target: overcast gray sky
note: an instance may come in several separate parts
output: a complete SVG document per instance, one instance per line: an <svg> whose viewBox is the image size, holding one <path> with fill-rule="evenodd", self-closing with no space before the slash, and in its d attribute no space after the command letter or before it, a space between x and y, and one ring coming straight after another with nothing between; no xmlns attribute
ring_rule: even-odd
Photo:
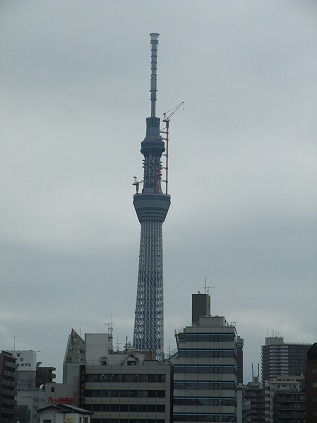
<svg viewBox="0 0 317 423"><path fill-rule="evenodd" d="M205 278L212 294L212 312L236 323L238 333L245 341L246 383L250 378L251 364L260 362L260 348L267 334L281 334L287 342L316 342L316 245L317 241L316 220L317 198L316 192L317 32L317 2L307 0L228 0L119 1L115 0L2 0L0 4L1 219L0 226L1 256L0 349L20 348L40 350L38 358L44 364L58 367L58 381L68 335L72 327L79 333L106 331L112 315L115 342L124 344L126 335L132 341L137 281L140 227L132 205L134 174L142 179L142 157L139 146L145 135L145 119L150 113L150 32L159 32L157 111L159 116L184 100L185 105L172 116L170 128L169 183L172 205L163 227L164 247L165 349L175 349L174 331L191 323L191 293L203 290Z"/></svg>

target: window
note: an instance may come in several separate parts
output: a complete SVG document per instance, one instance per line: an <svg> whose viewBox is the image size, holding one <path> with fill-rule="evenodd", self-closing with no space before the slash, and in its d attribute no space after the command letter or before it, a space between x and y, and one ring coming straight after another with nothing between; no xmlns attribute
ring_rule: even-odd
<svg viewBox="0 0 317 423"><path fill-rule="evenodd" d="M44 418L43 423L51 423L51 419L45 419Z"/></svg>
<svg viewBox="0 0 317 423"><path fill-rule="evenodd" d="M160 383L164 383L166 380L165 374L160 374L162 375L157 375L157 382Z"/></svg>
<svg viewBox="0 0 317 423"><path fill-rule="evenodd" d="M151 398L156 397L156 391L154 390L149 390L148 393L148 397Z"/></svg>
<svg viewBox="0 0 317 423"><path fill-rule="evenodd" d="M138 391L136 390L130 390L130 397L136 397L134 398L138 397Z"/></svg>
<svg viewBox="0 0 317 423"><path fill-rule="evenodd" d="M119 397L119 395L120 391L118 390L112 390L111 393L111 397Z"/></svg>
<svg viewBox="0 0 317 423"><path fill-rule="evenodd" d="M51 392L55 392L55 387L51 387Z"/></svg>
<svg viewBox="0 0 317 423"><path fill-rule="evenodd" d="M149 374L148 377L148 382L151 383L155 383L156 381L156 375L154 374Z"/></svg>
<svg viewBox="0 0 317 423"><path fill-rule="evenodd" d="M219 367L214 367L213 369L213 373L216 374L220 373L219 372Z"/></svg>

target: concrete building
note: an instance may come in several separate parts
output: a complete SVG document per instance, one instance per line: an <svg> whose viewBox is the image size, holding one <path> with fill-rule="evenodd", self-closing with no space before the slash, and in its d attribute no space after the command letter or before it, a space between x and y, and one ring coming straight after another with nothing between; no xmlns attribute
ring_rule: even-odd
<svg viewBox="0 0 317 423"><path fill-rule="evenodd" d="M69 405L78 406L78 401L77 390L73 384L59 383L46 383L44 387L45 401L45 405L58 404L64 404Z"/></svg>
<svg viewBox="0 0 317 423"><path fill-rule="evenodd" d="M307 423L315 423L317 420L317 343L315 343L307 350L306 369L305 383L306 391L306 395L307 415L306 419Z"/></svg>
<svg viewBox="0 0 317 423"><path fill-rule="evenodd" d="M289 375L300 376L305 374L306 356L309 348L312 344L306 344L284 343L283 337L268 337L265 340L265 345L261 346L262 369L262 383L264 387L267 381L273 379L278 376L283 375Z"/></svg>
<svg viewBox="0 0 317 423"><path fill-rule="evenodd" d="M17 392L17 416L19 420L19 423L38 423L38 417L37 410L45 406L45 395L43 390L35 388L19 388Z"/></svg>
<svg viewBox="0 0 317 423"><path fill-rule="evenodd" d="M237 423L252 423L251 420L251 404L250 400L244 398L244 386L242 385L238 385L237 390Z"/></svg>
<svg viewBox="0 0 317 423"><path fill-rule="evenodd" d="M305 391L297 392L277 391L274 396L273 403L273 423L306 423L306 400Z"/></svg>
<svg viewBox="0 0 317 423"><path fill-rule="evenodd" d="M41 362L37 362L37 351L33 350L14 350L9 351L16 360L17 367L16 371L17 389L17 394L16 398L17 402L17 416L20 423L37 423L37 410L45 405L45 394L43 389L40 389L41 385L44 385L46 381L51 381L55 378L54 367L40 367Z"/></svg>
<svg viewBox="0 0 317 423"><path fill-rule="evenodd" d="M91 415L92 413L84 409L69 405L60 404L58 405L50 405L43 408L39 410L39 423L90 423Z"/></svg>
<svg viewBox="0 0 317 423"><path fill-rule="evenodd" d="M35 389L36 385L36 378L37 356L37 352L33 350L10 350L9 353L11 353L16 360L17 368L16 372L17 376L17 389Z"/></svg>
<svg viewBox="0 0 317 423"><path fill-rule="evenodd" d="M128 348L122 352L113 352L111 334L86 334L85 341L86 348L85 371L85 403L84 408L93 412L92 423L169 423L171 416L171 365L153 359L153 352L136 352Z"/></svg>
<svg viewBox="0 0 317 423"><path fill-rule="evenodd" d="M265 390L265 423L275 423L274 416L274 399L276 394L284 393L285 394L298 394L298 399L296 396L296 401L298 400L302 405L302 397L301 393L303 392L304 376L286 376L279 376L271 380L266 381ZM281 414L279 414L279 418L282 413L285 422L290 422L293 420L288 420L292 417L293 409L289 407L289 412L287 415L287 405L286 408L284 407ZM283 401L275 402L275 413L277 416L277 412L276 408L278 403L283 403L284 399L282 397ZM298 421L304 423L303 419ZM299 414L303 413L301 409ZM292 403L290 401L289 405Z"/></svg>
<svg viewBox="0 0 317 423"><path fill-rule="evenodd" d="M223 316L210 316L210 306L209 295L197 293L192 295L192 324L176 334L177 348L177 354L171 359L174 374L173 393L173 422L201 422L210 421L237 422L237 335L235 326L228 324Z"/></svg>
<svg viewBox="0 0 317 423"><path fill-rule="evenodd" d="M75 379L75 384L80 372L80 366L84 365L85 355L85 342L81 336L73 329L72 329L68 339L64 358L63 367L63 382L69 384L73 384Z"/></svg>
<svg viewBox="0 0 317 423"><path fill-rule="evenodd" d="M261 383L259 383L257 377L253 377L253 381L249 383L243 387L243 399L250 401L250 423L265 423L265 395L264 390Z"/></svg>
<svg viewBox="0 0 317 423"><path fill-rule="evenodd" d="M56 373L55 375L56 368L54 367L42 367L40 366L41 362L37 363L36 372L36 383L34 387L39 388L47 383L52 383L55 378L56 378Z"/></svg>
<svg viewBox="0 0 317 423"><path fill-rule="evenodd" d="M83 384L86 347L84 339L73 329L72 329L67 342L63 365L63 387L56 387L56 392L48 397L54 402L61 403L65 397L65 403L75 405L82 407L84 406L84 386Z"/></svg>
<svg viewBox="0 0 317 423"><path fill-rule="evenodd" d="M17 366L16 362L16 358L12 356L9 352L3 351L0 354L0 423L16 423L17 414L16 395L16 370Z"/></svg>

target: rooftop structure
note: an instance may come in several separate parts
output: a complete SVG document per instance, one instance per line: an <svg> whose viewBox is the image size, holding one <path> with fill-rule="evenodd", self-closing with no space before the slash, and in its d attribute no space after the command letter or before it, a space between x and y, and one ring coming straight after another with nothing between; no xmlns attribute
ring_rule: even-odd
<svg viewBox="0 0 317 423"><path fill-rule="evenodd" d="M133 198L133 202L141 228L139 262L137 293L133 341L133 347L139 351L154 351L158 360L163 359L164 349L163 345L164 339L163 281L163 259L162 226L170 206L170 196L162 191L162 167L161 158L165 150L165 145L161 135L160 126L160 120L156 115L157 69L157 51L159 34L151 33L151 116L146 118L146 137L141 143L141 152L144 156L143 165L144 172L143 181L139 183L135 177L136 192ZM138 186L142 183L143 185L141 193Z"/></svg>

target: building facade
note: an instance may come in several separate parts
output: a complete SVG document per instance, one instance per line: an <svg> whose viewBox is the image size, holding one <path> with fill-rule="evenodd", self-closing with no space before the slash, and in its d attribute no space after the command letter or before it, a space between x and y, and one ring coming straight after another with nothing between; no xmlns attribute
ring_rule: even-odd
<svg viewBox="0 0 317 423"><path fill-rule="evenodd" d="M90 423L91 415L92 413L87 410L69 405L59 404L57 405L50 405L40 409L39 412L39 418L38 423Z"/></svg>
<svg viewBox="0 0 317 423"><path fill-rule="evenodd" d="M307 350L306 369L306 375L305 380L306 394L307 416L307 423L315 423L317 420L317 343L315 343Z"/></svg>
<svg viewBox="0 0 317 423"><path fill-rule="evenodd" d="M111 334L101 334L86 334L85 342L86 346L85 373L85 389L84 393L85 399L84 408L93 412L92 423L169 423L171 418L171 367L168 363L164 363L153 359L153 352L134 352L130 347L121 352L113 352Z"/></svg>
<svg viewBox="0 0 317 423"><path fill-rule="evenodd" d="M192 326L186 327L176 334L177 346L177 354L171 359L174 374L173 385L173 422L237 422L237 335L235 326L228 324L223 316L210 316L209 302L206 298L207 294L193 294Z"/></svg>
<svg viewBox="0 0 317 423"><path fill-rule="evenodd" d="M279 391L275 393L273 401L273 423L306 423L306 397L304 391L298 392L288 391Z"/></svg>
<svg viewBox="0 0 317 423"><path fill-rule="evenodd" d="M4 351L0 352L0 423L15 423L17 415L16 394L16 370L17 366L15 357L13 357L11 353Z"/></svg>
<svg viewBox="0 0 317 423"><path fill-rule="evenodd" d="M304 423L303 416L303 412L305 418L305 409L303 409L303 405L305 405L305 400L303 403L303 394L304 376L291 376L286 375L280 376L266 382L265 389L265 423L275 423L274 414L275 411L275 417L284 418L284 422L293 422L292 418L294 414L294 409L290 406L293 400L301 404L300 406L296 406L297 413L295 413L297 419L299 419L299 423ZM287 396L293 399L287 403Z"/></svg>
<svg viewBox="0 0 317 423"><path fill-rule="evenodd" d="M258 382L257 378L253 378L253 381L244 386L243 391L243 399L250 401L250 423L265 423L265 396L263 386Z"/></svg>
<svg viewBox="0 0 317 423"><path fill-rule="evenodd" d="M281 375L287 375L300 376L305 374L306 358L307 352L311 344L306 344L284 343L284 339L281 337L269 337L265 338L265 345L261 346L262 369L262 381L263 387L266 383L266 381L273 379Z"/></svg>

